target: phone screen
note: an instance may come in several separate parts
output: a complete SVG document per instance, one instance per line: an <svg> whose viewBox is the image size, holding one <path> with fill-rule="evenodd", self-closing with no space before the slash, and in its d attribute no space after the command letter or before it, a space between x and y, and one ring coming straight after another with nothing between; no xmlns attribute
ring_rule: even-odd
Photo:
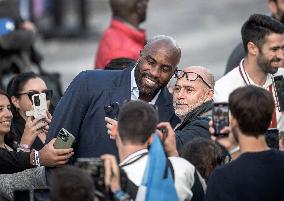
<svg viewBox="0 0 284 201"><path fill-rule="evenodd" d="M228 103L224 102L222 103L214 103L213 111L212 114L213 126L215 130L215 135L228 135L228 133L221 133L221 131L224 127L229 126L229 112Z"/></svg>
<svg viewBox="0 0 284 201"><path fill-rule="evenodd" d="M273 77L273 81L275 90L276 97L278 108L279 111L282 112L284 111L284 79L282 75L278 76Z"/></svg>

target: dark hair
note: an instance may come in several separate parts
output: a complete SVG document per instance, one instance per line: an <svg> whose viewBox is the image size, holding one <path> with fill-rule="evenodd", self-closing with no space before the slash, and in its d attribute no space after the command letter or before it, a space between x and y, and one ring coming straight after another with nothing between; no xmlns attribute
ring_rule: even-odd
<svg viewBox="0 0 284 201"><path fill-rule="evenodd" d="M229 107L231 114L236 118L240 130L247 135L257 137L260 135L264 134L267 130L270 124L275 107L273 98L271 94L266 90L255 86L250 85L248 86L238 88L231 93L229 97Z"/></svg>
<svg viewBox="0 0 284 201"><path fill-rule="evenodd" d="M222 149L213 141L209 139L203 138L194 138L194 139L183 146L181 157L187 160L195 166L203 178L207 181L211 173L217 166L222 164L222 154Z"/></svg>
<svg viewBox="0 0 284 201"><path fill-rule="evenodd" d="M119 114L118 121L118 128L120 137L123 143L127 143L128 142L138 144L144 144L155 130L159 120L157 110L155 110L153 106L145 102L139 101L131 101L124 104Z"/></svg>
<svg viewBox="0 0 284 201"><path fill-rule="evenodd" d="M0 90L0 95L3 95L7 97L10 102L10 100L8 94L6 93L7 92L1 89Z"/></svg>
<svg viewBox="0 0 284 201"><path fill-rule="evenodd" d="M14 96L18 98L20 93L21 93L25 85L30 79L41 78L40 75L37 74L33 72L25 72L27 73L22 73L15 76L10 80L7 86L7 92L10 102L12 102L11 100L12 96ZM12 108L12 112L14 116L17 116L18 114L17 110L13 104L11 104Z"/></svg>
<svg viewBox="0 0 284 201"><path fill-rule="evenodd" d="M267 36L273 33L282 34L284 33L284 25L280 22L272 17L260 14L254 14L249 17L249 18L243 25L241 31L242 39L245 51L248 52L247 45L249 42L253 42L259 49L261 49L263 44L264 44L266 36Z"/></svg>
<svg viewBox="0 0 284 201"><path fill-rule="evenodd" d="M87 172L79 168L72 166L64 166L66 167L59 168L53 171L51 182L52 186L51 193L51 197L53 201L92 201L94 200L95 192L95 187L91 175Z"/></svg>
<svg viewBox="0 0 284 201"><path fill-rule="evenodd" d="M135 64L136 61L132 59L128 58L123 58L123 57L121 58L117 58L113 59L105 66L104 70L122 70L134 64Z"/></svg>
<svg viewBox="0 0 284 201"><path fill-rule="evenodd" d="M30 79L41 78L40 75L36 74L33 72L25 72L27 73L23 73L19 74L12 78L8 84L7 88L7 92L10 98L13 96L18 97L19 95L19 93L21 93L25 85Z"/></svg>

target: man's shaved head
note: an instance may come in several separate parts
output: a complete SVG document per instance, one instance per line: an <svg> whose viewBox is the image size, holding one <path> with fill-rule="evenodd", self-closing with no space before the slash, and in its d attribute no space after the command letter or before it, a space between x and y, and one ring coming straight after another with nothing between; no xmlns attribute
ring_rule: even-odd
<svg viewBox="0 0 284 201"><path fill-rule="evenodd" d="M173 75L175 71L180 60L181 55L181 51L176 42L172 37L160 35L149 40L141 52L140 57L137 62L137 65L135 69L135 74L134 74L138 89L139 89L139 95L142 99L146 101L151 100L157 94L159 90L165 87Z"/></svg>
<svg viewBox="0 0 284 201"><path fill-rule="evenodd" d="M141 56L143 56L145 52L147 52L151 50L152 48L156 47L162 50L159 51L163 51L167 52L167 54L175 55L177 59L177 61L176 65L179 63L181 55L181 50L177 43L175 39L169 36L163 35L157 35L150 39L144 47L144 48L141 52Z"/></svg>
<svg viewBox="0 0 284 201"><path fill-rule="evenodd" d="M210 72L208 68L201 66L188 66L190 67L185 67L183 70L186 72L194 72L200 75L204 80L204 81L210 85L213 90L214 88L215 83L214 76L211 72Z"/></svg>

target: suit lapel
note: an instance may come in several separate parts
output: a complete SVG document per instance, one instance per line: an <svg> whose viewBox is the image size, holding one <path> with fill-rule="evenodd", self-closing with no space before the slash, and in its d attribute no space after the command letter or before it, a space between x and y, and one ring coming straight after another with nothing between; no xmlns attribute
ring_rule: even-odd
<svg viewBox="0 0 284 201"><path fill-rule="evenodd" d="M132 68L128 68L120 72L119 73L116 78L113 82L112 87L109 92L110 99L110 103L117 102L120 104L124 102L122 101L129 100L130 100L131 96L131 72Z"/></svg>
<svg viewBox="0 0 284 201"><path fill-rule="evenodd" d="M171 121L172 118L174 114L172 102L172 97L166 88L163 88L155 104L158 108L159 118L160 116L160 121Z"/></svg>

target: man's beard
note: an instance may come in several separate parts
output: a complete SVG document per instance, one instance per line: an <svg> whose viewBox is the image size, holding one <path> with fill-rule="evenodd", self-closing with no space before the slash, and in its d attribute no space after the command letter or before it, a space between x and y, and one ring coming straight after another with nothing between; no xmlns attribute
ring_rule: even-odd
<svg viewBox="0 0 284 201"><path fill-rule="evenodd" d="M201 97L195 104L187 105L187 108L185 109L181 109L177 107L177 104L188 104L187 102L183 100L179 101L175 101L173 104L174 110L175 110L175 114L181 119L184 119L187 115L187 114L191 112L195 109L201 105L205 102L203 97Z"/></svg>
<svg viewBox="0 0 284 201"><path fill-rule="evenodd" d="M158 80L157 78L153 77L148 73L146 72L142 72L140 69L140 65L139 60L138 62L135 69L134 75L139 92L139 95L143 95L152 97L156 95L160 89L161 89L167 85L167 83L163 83ZM151 87L151 88L144 85L143 80L143 78L147 78L146 77L151 80L155 82L155 86Z"/></svg>
<svg viewBox="0 0 284 201"><path fill-rule="evenodd" d="M278 71L278 68L276 67L272 67L271 64L273 62L279 62L282 60L276 57L274 57L270 60L265 59L264 55L261 52L257 58L257 63L259 66L265 73L274 74Z"/></svg>

